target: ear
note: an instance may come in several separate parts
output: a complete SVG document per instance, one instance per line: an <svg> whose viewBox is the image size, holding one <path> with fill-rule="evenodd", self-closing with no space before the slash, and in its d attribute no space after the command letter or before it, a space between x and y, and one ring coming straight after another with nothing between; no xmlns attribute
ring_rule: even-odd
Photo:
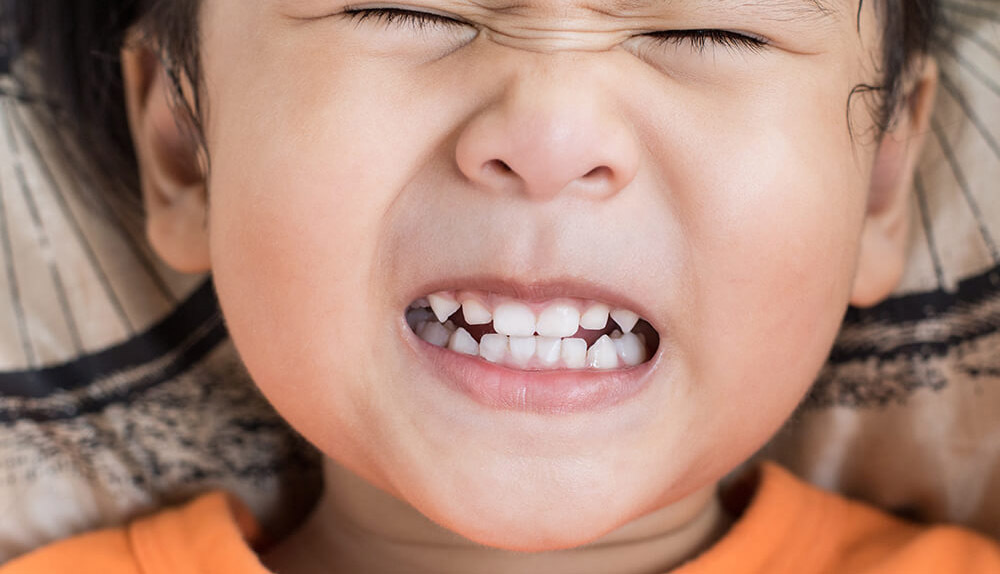
<svg viewBox="0 0 1000 574"><path fill-rule="evenodd" d="M921 153L928 129L938 83L938 72L935 60L926 56L911 72L907 100L891 130L884 134L877 150L872 172L865 223L861 238L861 247L850 302L855 307L871 307L886 299L899 284L905 267L910 227L911 197L917 162Z"/></svg>
<svg viewBox="0 0 1000 574"><path fill-rule="evenodd" d="M195 273L207 271L210 267L208 221L208 203L205 177L199 161L198 146L190 130L183 129L183 116L176 110L168 77L159 59L151 49L138 42L127 42L121 54L128 118L139 168L143 199L146 213L146 233L155 252L169 265L180 272Z"/></svg>

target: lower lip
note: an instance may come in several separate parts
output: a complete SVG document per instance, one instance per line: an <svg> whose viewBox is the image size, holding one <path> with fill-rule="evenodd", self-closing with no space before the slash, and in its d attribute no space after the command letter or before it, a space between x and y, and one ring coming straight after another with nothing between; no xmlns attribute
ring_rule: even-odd
<svg viewBox="0 0 1000 574"><path fill-rule="evenodd" d="M660 356L659 352L650 360L635 367L610 371L524 371L512 369L490 363L478 357L461 354L428 343L417 337L404 323L408 341L418 359L439 375L438 379L477 402L493 409L544 414L568 414L606 409L637 396L646 388Z"/></svg>

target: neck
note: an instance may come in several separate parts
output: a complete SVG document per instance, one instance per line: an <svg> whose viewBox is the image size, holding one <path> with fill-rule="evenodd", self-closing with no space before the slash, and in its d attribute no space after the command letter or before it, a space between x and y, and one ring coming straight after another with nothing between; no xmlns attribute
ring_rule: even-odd
<svg viewBox="0 0 1000 574"><path fill-rule="evenodd" d="M481 572L517 572L523 574L556 574L567 572L581 574L614 572L624 574L668 571L695 556L713 544L728 528L730 522L716 495L716 485L711 485L671 505L639 518L587 545L571 549L529 554L484 547L461 537L431 522L412 507L372 486L349 471L328 460L325 469L325 494L307 522L263 557L265 565L284 574L385 573L395 572L449 574L477 574Z"/></svg>

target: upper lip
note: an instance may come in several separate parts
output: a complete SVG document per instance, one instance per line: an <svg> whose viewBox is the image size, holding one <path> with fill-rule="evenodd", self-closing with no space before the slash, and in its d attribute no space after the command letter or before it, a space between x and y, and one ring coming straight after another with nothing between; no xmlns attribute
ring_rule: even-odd
<svg viewBox="0 0 1000 574"><path fill-rule="evenodd" d="M439 291L462 290L478 290L506 296L533 303L560 298L586 299L603 302L615 308L623 308L633 311L659 332L650 308L620 291L614 286L576 278L554 278L527 282L508 279L492 275L475 275L440 278L420 284L409 293L405 306L420 298Z"/></svg>

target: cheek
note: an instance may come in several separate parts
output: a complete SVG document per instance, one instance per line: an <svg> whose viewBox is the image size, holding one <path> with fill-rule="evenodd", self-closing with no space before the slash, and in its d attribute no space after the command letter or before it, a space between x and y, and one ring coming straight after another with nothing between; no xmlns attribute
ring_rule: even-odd
<svg viewBox="0 0 1000 574"><path fill-rule="evenodd" d="M700 149L726 152L702 156L696 166L698 191L683 195L678 206L690 251L690 275L685 285L692 309L677 328L682 347L690 350L692 379L704 384L697 392L717 416L731 422L727 434L763 439L781 423L811 383L827 355L840 324L849 297L864 214L866 187L843 121L825 121L823 115L833 115L839 107L832 100L827 108L784 100L783 110L743 131L733 117L728 120L729 131L705 130ZM746 417L748 405L754 405L755 417Z"/></svg>
<svg viewBox="0 0 1000 574"><path fill-rule="evenodd" d="M666 348L681 370L672 403L685 405L679 424L696 467L724 474L732 463L754 452L781 425L803 396L826 359L846 309L856 263L867 192L864 158L869 152L862 143L852 144L845 111L847 92L841 77L808 79L805 71L742 86L738 93L720 90L686 94L668 86L661 93L643 92L631 106L649 119L642 139L650 143L665 206L667 228L675 229L666 256L683 263L669 290L676 293L665 334ZM658 99L666 103L651 112L648 103Z"/></svg>
<svg viewBox="0 0 1000 574"><path fill-rule="evenodd" d="M394 197L388 193L402 173L371 167L386 163L399 166L407 150L375 137L394 118L366 116L362 93L338 90L339 104L334 112L319 99L290 101L293 95L264 87L247 94L219 94L216 109L272 110L262 121L241 121L231 117L216 117L212 134L211 233L214 278L233 339L254 379L279 410L309 437L329 435L333 420L347 425L366 409L352 403L374 397L379 388L363 367L377 362L381 327L397 317L382 316L380 285L371 279L379 241L378 223Z"/></svg>

